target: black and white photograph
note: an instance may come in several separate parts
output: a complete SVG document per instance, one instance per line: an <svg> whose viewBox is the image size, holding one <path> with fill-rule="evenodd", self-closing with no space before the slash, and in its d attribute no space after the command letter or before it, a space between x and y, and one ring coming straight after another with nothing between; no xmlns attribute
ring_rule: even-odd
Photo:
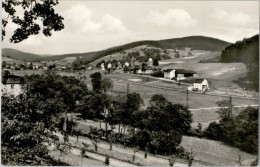
<svg viewBox="0 0 260 167"><path fill-rule="evenodd" d="M258 166L259 92L259 0L245 1L218 1L132 0L19 0L2 0L1 87L1 165L6 166L136 166L168 166L183 167L206 166Z"/></svg>

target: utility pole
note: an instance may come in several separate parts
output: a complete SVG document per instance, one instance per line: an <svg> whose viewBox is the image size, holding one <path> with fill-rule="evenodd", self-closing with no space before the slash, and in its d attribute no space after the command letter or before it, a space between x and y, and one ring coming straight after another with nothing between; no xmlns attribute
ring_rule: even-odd
<svg viewBox="0 0 260 167"><path fill-rule="evenodd" d="M68 141L68 137L67 134L68 136L67 131L67 109L65 112L64 122L63 126L64 136L64 142L67 142Z"/></svg>
<svg viewBox="0 0 260 167"><path fill-rule="evenodd" d="M189 90L187 88L186 95L187 95L186 98L186 107L188 110L189 106Z"/></svg>
<svg viewBox="0 0 260 167"><path fill-rule="evenodd" d="M229 117L232 118L233 116L232 109L233 111L232 102L232 96L230 95L229 108Z"/></svg>
<svg viewBox="0 0 260 167"><path fill-rule="evenodd" d="M127 83L127 94L129 94L129 83Z"/></svg>

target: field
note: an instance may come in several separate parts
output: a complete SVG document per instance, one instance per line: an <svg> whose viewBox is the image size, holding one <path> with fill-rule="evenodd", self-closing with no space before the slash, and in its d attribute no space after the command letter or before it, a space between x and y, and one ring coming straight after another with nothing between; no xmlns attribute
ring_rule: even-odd
<svg viewBox="0 0 260 167"><path fill-rule="evenodd" d="M223 143L216 141L185 136L186 137L183 137L181 145L186 149L195 151L197 154L195 158L197 160L199 160L212 163L217 165L218 166L238 166L238 156L241 155L242 159L242 166L248 166L255 160L257 156L255 155L249 154L239 150L239 149L225 145Z"/></svg>
<svg viewBox="0 0 260 167"><path fill-rule="evenodd" d="M8 63L9 64L14 63L18 64L22 64L25 62L23 61L14 59L5 57L2 57L2 61L4 61Z"/></svg>

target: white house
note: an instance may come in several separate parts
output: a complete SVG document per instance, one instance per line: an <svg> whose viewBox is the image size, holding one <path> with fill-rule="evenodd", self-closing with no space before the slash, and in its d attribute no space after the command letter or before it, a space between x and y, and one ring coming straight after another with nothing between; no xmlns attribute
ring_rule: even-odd
<svg viewBox="0 0 260 167"><path fill-rule="evenodd" d="M127 62L125 62L125 66L129 67L130 64Z"/></svg>
<svg viewBox="0 0 260 167"><path fill-rule="evenodd" d="M193 88L194 90L203 91L207 90L209 88L209 84L207 80L205 79L196 79L193 84Z"/></svg>
<svg viewBox="0 0 260 167"><path fill-rule="evenodd" d="M153 73L153 69L147 69L145 72L145 74L150 75Z"/></svg>
<svg viewBox="0 0 260 167"><path fill-rule="evenodd" d="M169 79L171 79L175 77L175 70L173 69L166 69L168 70L164 70L164 78Z"/></svg>
<svg viewBox="0 0 260 167"><path fill-rule="evenodd" d="M7 76L6 76L2 78L2 93L5 93L16 96L20 94L24 91L25 86L24 82L24 78L19 76L11 75Z"/></svg>
<svg viewBox="0 0 260 167"><path fill-rule="evenodd" d="M145 72L140 69L137 71L137 74L144 74Z"/></svg>
<svg viewBox="0 0 260 167"><path fill-rule="evenodd" d="M109 63L108 62L107 69L109 69L113 66L111 65L113 64Z"/></svg>
<svg viewBox="0 0 260 167"><path fill-rule="evenodd" d="M103 62L101 65L102 70L105 70L105 66Z"/></svg>

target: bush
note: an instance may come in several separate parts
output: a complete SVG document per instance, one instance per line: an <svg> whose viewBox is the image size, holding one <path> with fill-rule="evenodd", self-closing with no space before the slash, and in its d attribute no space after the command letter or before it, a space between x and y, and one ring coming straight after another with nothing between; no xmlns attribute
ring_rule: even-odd
<svg viewBox="0 0 260 167"><path fill-rule="evenodd" d="M151 138L149 132L145 130L139 130L135 135L135 140L136 146L137 144L140 148L144 149L151 140Z"/></svg>
<svg viewBox="0 0 260 167"><path fill-rule="evenodd" d="M219 124L215 122L211 122L213 123L210 123L208 127L204 132L204 134L207 138L215 140L220 140L218 139L222 138L222 133L223 133L221 128Z"/></svg>

